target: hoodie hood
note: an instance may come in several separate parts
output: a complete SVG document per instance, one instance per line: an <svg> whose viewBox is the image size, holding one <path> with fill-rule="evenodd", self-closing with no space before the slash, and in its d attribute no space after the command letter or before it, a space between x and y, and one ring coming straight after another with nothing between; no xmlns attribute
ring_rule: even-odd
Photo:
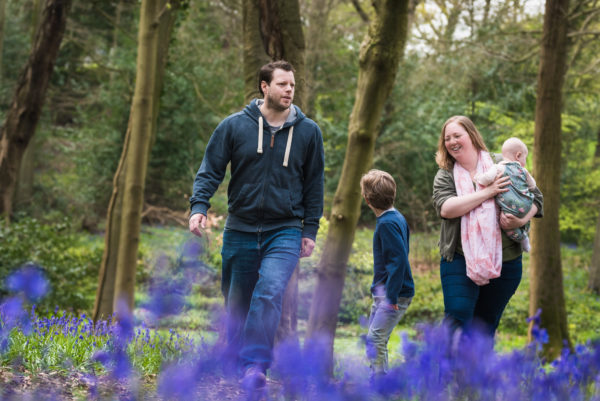
<svg viewBox="0 0 600 401"><path fill-rule="evenodd" d="M244 113L245 113L258 123L257 144L257 153L262 155L263 151L264 125L268 124L262 115L259 108L265 101L261 99L254 99L244 108ZM306 117L299 108L292 103L290 112L284 124L278 131L289 127L286 148L282 165L287 168L289 160L293 136L294 125Z"/></svg>

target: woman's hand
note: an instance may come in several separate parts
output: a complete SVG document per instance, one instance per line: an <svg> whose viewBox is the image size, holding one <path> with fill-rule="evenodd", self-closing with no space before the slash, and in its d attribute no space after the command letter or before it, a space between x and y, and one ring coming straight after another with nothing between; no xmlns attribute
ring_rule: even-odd
<svg viewBox="0 0 600 401"><path fill-rule="evenodd" d="M501 228L505 230L509 230L520 227L524 226L538 211L537 206L533 204L530 211L523 217L519 218L511 214L507 214L503 212L500 215L500 224Z"/></svg>
<svg viewBox="0 0 600 401"><path fill-rule="evenodd" d="M509 190L507 187L510 183L510 178L507 176L502 176L500 177L495 179L490 185L485 188L485 190L489 192L490 196L488 197L494 197L498 194L501 193L506 192Z"/></svg>
<svg viewBox="0 0 600 401"><path fill-rule="evenodd" d="M516 216L511 214L507 214L503 212L500 215L500 226L505 230L509 230L517 228L522 226L525 225L528 220L523 221L524 219L519 218Z"/></svg>

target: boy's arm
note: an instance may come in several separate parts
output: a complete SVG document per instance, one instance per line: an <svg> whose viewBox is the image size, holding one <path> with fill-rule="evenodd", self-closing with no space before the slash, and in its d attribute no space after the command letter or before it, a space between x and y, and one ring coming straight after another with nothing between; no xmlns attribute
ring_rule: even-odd
<svg viewBox="0 0 600 401"><path fill-rule="evenodd" d="M385 223L381 225L379 230L381 242L381 247L384 263L388 276L385 287L386 289L386 299L392 305L397 304L397 298L403 286L404 277L409 266L407 243L403 239L399 227L395 224Z"/></svg>

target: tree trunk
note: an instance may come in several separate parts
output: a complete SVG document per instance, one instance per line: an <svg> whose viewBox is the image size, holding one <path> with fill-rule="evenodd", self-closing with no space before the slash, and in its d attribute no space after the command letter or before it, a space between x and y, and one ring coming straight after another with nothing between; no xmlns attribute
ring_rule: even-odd
<svg viewBox="0 0 600 401"><path fill-rule="evenodd" d="M593 247L593 251L589 273L589 279L588 286L595 294L600 294L600 214L599 214L596 226L596 230L594 242ZM597 141L595 155L594 160L596 168L600 168L600 129L597 135Z"/></svg>
<svg viewBox="0 0 600 401"><path fill-rule="evenodd" d="M2 81L2 70L3 72L2 64L3 60L2 55L3 48L4 34L5 18L6 0L0 0L0 85Z"/></svg>
<svg viewBox="0 0 600 401"><path fill-rule="evenodd" d="M340 180L334 197L329 228L323 253L319 264L318 279L312 302L308 326L308 337L326 341L329 347L329 360L331 360L338 314L346 272L346 265L352 245L360 210L361 198L359 184L361 176L369 169L372 163L375 142L378 132L378 126L384 105L391 91L407 37L408 0L383 0L374 2L376 14L370 25L360 52L358 81L354 106L350 117L347 148Z"/></svg>
<svg viewBox="0 0 600 401"><path fill-rule="evenodd" d="M99 275L99 281L93 315L94 320L110 317L116 309L117 303L124 299L130 309L134 306L135 277L145 182L149 156L156 130L159 100L169 43L175 16L174 12L179 6L179 1L156 0L144 0L141 7L140 24L138 35L138 48L136 81L129 122L120 161L113 180L113 192L108 206L104 253Z"/></svg>
<svg viewBox="0 0 600 401"><path fill-rule="evenodd" d="M258 89L258 72L260 67L270 61L284 59L292 64L296 70L295 75L296 84L294 102L300 109L304 107L306 90L305 65L305 44L300 15L298 0L289 1L279 0L243 0L243 9L244 55L245 95L246 104L254 98L262 98Z"/></svg>
<svg viewBox="0 0 600 401"><path fill-rule="evenodd" d="M34 178L36 145L39 141L35 137L34 133L29 144L24 152L22 157L17 180L15 185L14 204L17 208L30 203L33 196L33 192ZM35 41L36 33L38 28L42 12L42 2L39 0L34 0L32 5L31 20L31 42L33 47Z"/></svg>
<svg viewBox="0 0 600 401"><path fill-rule="evenodd" d="M47 0L29 59L19 78L11 106L7 114L0 136L0 198L2 202L2 212L8 222L12 211L12 204L17 176L23 154L35 132L36 126L39 120L49 81L62 39L66 24L67 14L71 4L71 0Z"/></svg>
<svg viewBox="0 0 600 401"><path fill-rule="evenodd" d="M243 54L245 91L244 89L244 100L247 105L253 99L262 97L258 88L258 72L260 67L270 61L269 55L265 52L260 25L261 25L260 18L259 0L243 0L243 34L244 50Z"/></svg>
<svg viewBox="0 0 600 401"><path fill-rule="evenodd" d="M568 333L561 264L559 220L560 181L561 159L561 125L562 89L566 69L568 0L547 0L546 2L538 82L535 120L534 147L534 176L544 196L544 219L534 219L532 226L532 244L530 278L530 310L531 316L541 307L541 326L548 331L549 341L544 347L545 356L552 359L560 355L565 340L570 345Z"/></svg>
<svg viewBox="0 0 600 401"><path fill-rule="evenodd" d="M305 66L305 44L300 17L300 12L298 0L289 1L279 0L243 0L244 63L245 95L245 102L249 103L253 98L262 98L258 88L258 72L261 66L271 61L283 59L290 62L295 68L295 78L296 86L295 90L294 103L302 109L305 104L306 89ZM297 339L297 307L298 285L298 269L296 268L289 282L285 292L282 309L282 314L276 337L277 342L287 339Z"/></svg>
<svg viewBox="0 0 600 401"><path fill-rule="evenodd" d="M305 97L306 99L304 113L310 117L314 117L315 107L315 101L318 90L316 86L318 74L317 71L323 57L327 57L327 50L324 45L325 41L325 34L327 31L327 21L333 4L333 0L311 0L310 3L307 17L309 22L308 23L306 33L306 41L307 45L306 54L306 85L305 89L306 93Z"/></svg>

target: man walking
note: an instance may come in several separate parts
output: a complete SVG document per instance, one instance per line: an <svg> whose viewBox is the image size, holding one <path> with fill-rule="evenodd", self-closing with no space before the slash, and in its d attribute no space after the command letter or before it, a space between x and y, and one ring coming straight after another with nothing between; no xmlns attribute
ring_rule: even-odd
<svg viewBox="0 0 600 401"><path fill-rule="evenodd" d="M231 162L231 177L228 188L228 215L223 236L222 259L222 289L228 313L227 337L229 348L237 353L244 372L244 382L254 387L262 387L266 381L265 373L271 363L274 338L280 320L283 294L299 258L312 255L323 207L324 154L321 131L315 122L306 117L298 107L292 104L295 84L293 66L285 61L276 61L264 65L259 72L258 85L264 99L255 99L240 112L230 115L217 126L208 143L202 163L194 181L189 230L196 235L202 235L210 199L225 176L227 164Z"/></svg>

